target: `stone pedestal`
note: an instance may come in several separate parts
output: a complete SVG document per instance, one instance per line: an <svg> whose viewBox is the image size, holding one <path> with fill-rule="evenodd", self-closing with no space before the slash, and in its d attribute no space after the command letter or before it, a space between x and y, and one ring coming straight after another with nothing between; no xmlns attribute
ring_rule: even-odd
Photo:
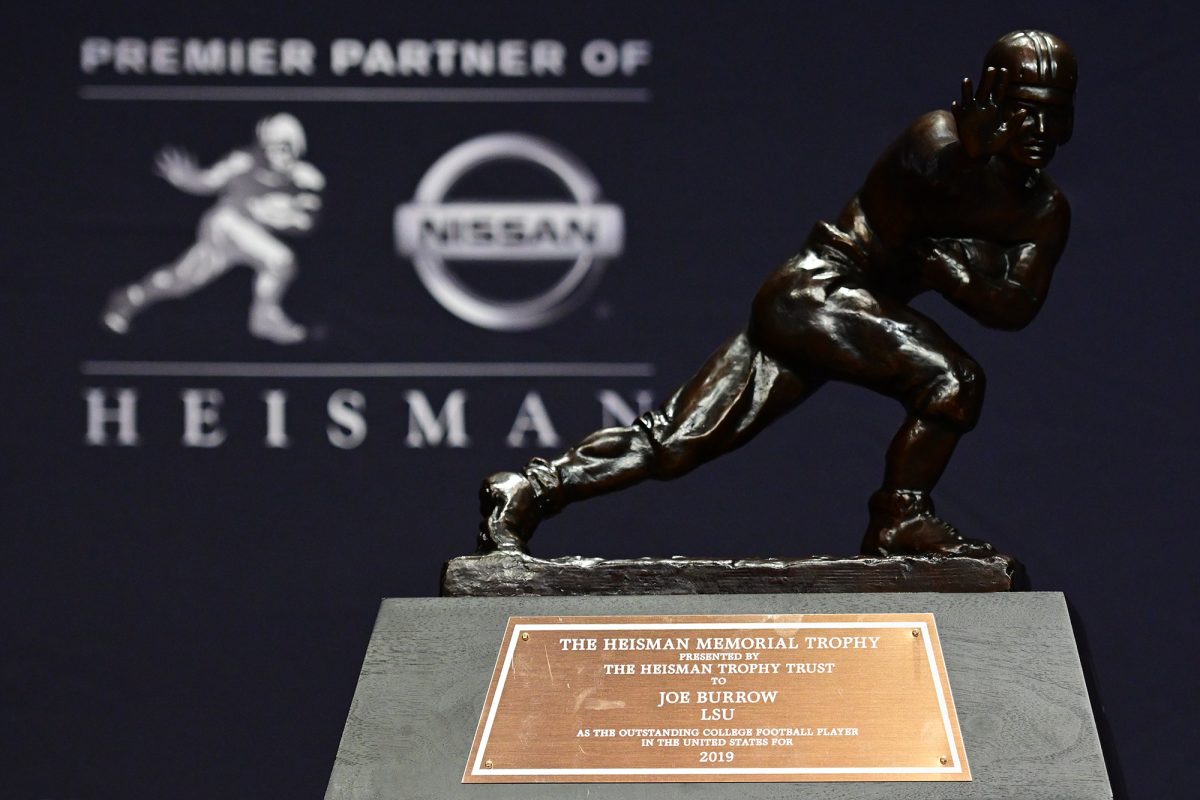
<svg viewBox="0 0 1200 800"><path fill-rule="evenodd" d="M549 800L595 798L615 800L715 799L742 796L759 800L923 800L942 797L966 800L1112 800L1110 789L1066 605L1060 593L1012 592L977 594L914 593L655 596L436 598L390 599L383 602L368 649L327 790L326 800L468 799L473 800ZM968 783L548 784L464 785L460 783L507 620L511 616L690 614L917 613L934 613L974 780Z"/></svg>

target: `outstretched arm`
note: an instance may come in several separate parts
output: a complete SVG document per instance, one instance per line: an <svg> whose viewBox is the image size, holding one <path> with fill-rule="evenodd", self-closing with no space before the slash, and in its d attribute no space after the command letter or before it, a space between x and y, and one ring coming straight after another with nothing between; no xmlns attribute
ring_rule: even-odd
<svg viewBox="0 0 1200 800"><path fill-rule="evenodd" d="M1048 292L1053 270L1065 246L1070 212L1060 197L1036 240L1007 247L973 240L931 240L922 268L925 283L985 326L1008 330L1017 330L1029 324L1039 311Z"/></svg>
<svg viewBox="0 0 1200 800"><path fill-rule="evenodd" d="M200 168L193 156L182 150L167 147L160 151L155 161L156 173L177 188L189 193L199 195L210 195L220 190L233 178L250 170L253 166L253 158L247 153L235 151L208 169Z"/></svg>

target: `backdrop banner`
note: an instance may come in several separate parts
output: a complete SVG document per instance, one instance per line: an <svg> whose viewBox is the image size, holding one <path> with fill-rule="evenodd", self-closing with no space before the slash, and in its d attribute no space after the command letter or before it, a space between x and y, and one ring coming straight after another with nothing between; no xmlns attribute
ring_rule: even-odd
<svg viewBox="0 0 1200 800"><path fill-rule="evenodd" d="M1044 311L1020 333L987 330L932 293L915 301L985 368L989 394L979 427L964 439L935 497L946 519L1027 563L1035 589L1062 590L1072 604L1118 792L1125 779L1147 797L1180 796L1197 709L1186 645L1196 634L1197 583L1184 562L1198 508L1185 469L1196 453L1197 271L1185 245L1196 214L1190 135L1197 127L1196 13L1150 3L1106 13L1094 4L642 3L535 2L286 4L24 5L4 29L5 103L0 327L4 348L0 689L8 796L46 800L146 797L314 797L324 790L380 597L436 595L441 563L474 548L481 478L561 450L601 425L625 424L660 402L746 321L757 286L853 194L880 153L920 113L949 106L999 34L1040 27L1069 41L1081 63L1075 135L1048 170L1073 203L1073 231ZM675 483L646 485L567 510L531 542L538 556L791 556L856 552L901 406L863 389L831 383L744 448Z"/></svg>

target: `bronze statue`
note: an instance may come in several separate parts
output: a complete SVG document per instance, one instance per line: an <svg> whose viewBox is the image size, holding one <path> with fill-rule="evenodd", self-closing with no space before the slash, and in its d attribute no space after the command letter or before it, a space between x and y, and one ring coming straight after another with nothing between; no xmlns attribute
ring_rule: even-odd
<svg viewBox="0 0 1200 800"><path fill-rule="evenodd" d="M961 437L977 423L986 384L981 367L933 321L907 305L914 296L932 289L987 327L1015 330L1027 325L1040 309L1068 235L1069 203L1043 169L1072 134L1077 59L1062 40L1041 31L1019 31L1002 36L987 53L978 93L965 78L959 102L919 117L884 153L834 223L818 222L800 253L773 272L754 299L747 328L730 339L661 408L645 414L629 426L597 431L556 459L533 458L520 473L504 472L488 477L482 488L479 551L524 550L539 521L567 505L651 478L669 480L742 445L829 380L846 380L899 400L908 416L888 449L882 487L869 499L870 516L861 551L868 555L933 554L985 557L995 554L991 544L965 537L936 515L930 495Z"/></svg>

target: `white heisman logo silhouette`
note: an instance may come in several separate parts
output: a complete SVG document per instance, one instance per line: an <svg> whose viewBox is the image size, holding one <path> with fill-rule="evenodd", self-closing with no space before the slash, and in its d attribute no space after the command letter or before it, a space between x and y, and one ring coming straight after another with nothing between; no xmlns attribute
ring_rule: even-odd
<svg viewBox="0 0 1200 800"><path fill-rule="evenodd" d="M297 273L294 252L274 233L303 232L313 229L325 180L313 165L300 160L306 149L305 132L297 118L282 112L259 121L255 145L235 150L210 168L202 169L191 155L173 148L163 148L156 160L157 173L175 187L192 195L219 195L217 203L204 214L198 226L196 242L175 261L149 273L142 280L114 291L101 317L103 325L119 335L129 332L133 318L161 300L185 297L208 284L234 266L247 265L256 272L248 324L251 335L279 344L294 344L306 340L307 330L289 318L281 306L282 297Z"/></svg>

